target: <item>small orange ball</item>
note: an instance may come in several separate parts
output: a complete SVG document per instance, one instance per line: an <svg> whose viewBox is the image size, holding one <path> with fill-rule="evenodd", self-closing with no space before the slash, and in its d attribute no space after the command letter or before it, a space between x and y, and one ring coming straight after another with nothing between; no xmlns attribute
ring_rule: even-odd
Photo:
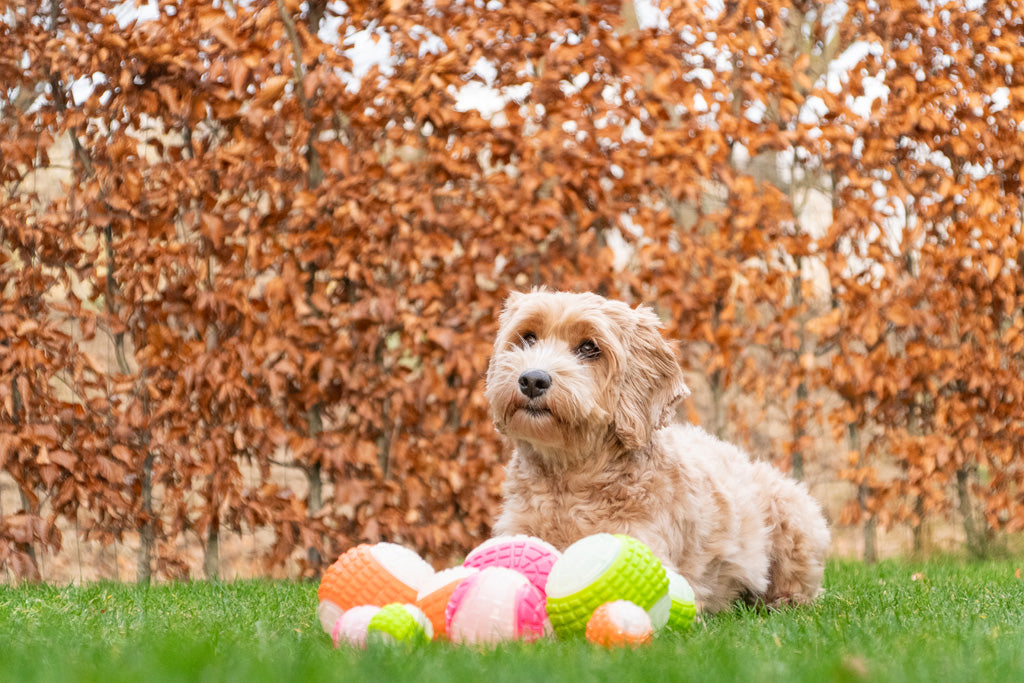
<svg viewBox="0 0 1024 683"><path fill-rule="evenodd" d="M602 604L596 609L587 624L585 636L590 642L606 647L638 646L650 643L653 635L653 628L648 613L636 604L626 600L617 600Z"/></svg>

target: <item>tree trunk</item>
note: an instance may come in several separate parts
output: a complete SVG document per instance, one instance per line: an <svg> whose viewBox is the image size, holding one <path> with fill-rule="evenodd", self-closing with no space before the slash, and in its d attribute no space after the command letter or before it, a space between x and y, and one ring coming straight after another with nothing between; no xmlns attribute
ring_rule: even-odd
<svg viewBox="0 0 1024 683"><path fill-rule="evenodd" d="M208 580L215 580L219 578L219 516L215 513L212 519L208 530L207 539L204 557L204 574Z"/></svg>
<svg viewBox="0 0 1024 683"><path fill-rule="evenodd" d="M801 370L801 379L797 387L797 403L795 407L793 419L794 425L794 438L797 446L793 451L791 459L791 476L799 481L804 479L804 454L802 445L807 433L807 416L808 412L806 404L809 394L806 381ZM799 256L796 261L796 275L793 282L792 291L795 308L799 311L803 308L804 301L802 286L803 282L802 274L803 258ZM803 356L806 352L807 340L806 322L801 313L801 319L799 323L799 340L797 352L797 358L798 364L802 364Z"/></svg>
<svg viewBox="0 0 1024 683"><path fill-rule="evenodd" d="M312 519L321 509L323 504L322 481L322 468L320 462L315 462L302 468L307 479L309 489L307 499L307 519ZM309 412L308 420L309 434L312 438L317 438L322 430L321 406L317 403ZM322 563L322 556L317 548L311 545L307 549L307 562L310 567L318 568Z"/></svg>
<svg viewBox="0 0 1024 683"><path fill-rule="evenodd" d="M878 559L877 552L877 521L873 514L865 519L863 528L864 546L863 561L868 564L876 563Z"/></svg>
<svg viewBox="0 0 1024 683"><path fill-rule="evenodd" d="M959 507L965 533L967 550L971 556L978 558L986 557L987 552L987 545L983 530L979 529L975 517L970 494L970 468L966 465L962 465L956 472Z"/></svg>
<svg viewBox="0 0 1024 683"><path fill-rule="evenodd" d="M912 528L912 551L915 556L923 556L925 543L924 535L924 501L923 496L919 495L915 498L914 509L915 515L917 519L916 523Z"/></svg>
<svg viewBox="0 0 1024 683"><path fill-rule="evenodd" d="M35 578L41 578L41 573L38 558L34 544L30 541L15 544L29 557L37 575ZM38 515L38 506L33 504L23 490L19 486L19 492L22 504L22 510L33 515Z"/></svg>
<svg viewBox="0 0 1024 683"><path fill-rule="evenodd" d="M798 445L802 444L806 433L806 409L803 405L806 401L808 397L808 390L805 382L802 379L797 388L797 396L798 406L796 412L796 428L794 431L794 437ZM791 463L791 476L800 482L804 479L804 454L801 447L799 446L792 452Z"/></svg>
<svg viewBox="0 0 1024 683"><path fill-rule="evenodd" d="M152 488L152 473L154 457L147 444L147 451L142 470L141 493L142 499L141 504L142 522L139 529L140 541L137 557L137 583L145 585L150 584L152 577L152 560L155 537L153 515Z"/></svg>
<svg viewBox="0 0 1024 683"><path fill-rule="evenodd" d="M858 484L857 499L861 509L865 516L863 524L863 536L864 542L863 561L868 564L877 562L878 557L877 550L877 521L874 515L869 509L867 503L870 493L869 488L865 483ZM860 434L858 426L854 424L849 424L848 429L850 450L858 452L862 458Z"/></svg>
<svg viewBox="0 0 1024 683"><path fill-rule="evenodd" d="M920 557L924 551L924 496L919 493L916 497L914 503L914 512L916 520L912 527L912 552ZM919 437L922 433L921 423L922 419L921 413L927 398L918 392L914 398L914 404L908 422L908 433L913 437ZM908 254L908 262L910 262L912 254ZM913 263L909 263L908 268L913 268Z"/></svg>

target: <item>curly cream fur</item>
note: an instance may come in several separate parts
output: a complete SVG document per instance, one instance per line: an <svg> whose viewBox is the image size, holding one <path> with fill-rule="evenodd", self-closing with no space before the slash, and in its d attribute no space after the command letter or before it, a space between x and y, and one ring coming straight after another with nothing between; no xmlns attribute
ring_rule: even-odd
<svg viewBox="0 0 1024 683"><path fill-rule="evenodd" d="M820 592L830 534L820 508L804 486L763 461L752 461L746 453L696 427L671 423L676 404L689 393L672 349L661 336L659 319L649 308L632 308L596 295L540 291L512 295L506 303L487 376L486 392L497 429L514 443L514 452L507 469L503 510L493 529L496 534L532 533L562 548L582 537L596 532L627 533L647 543L661 560L687 578L706 611L720 610L738 598L774 604L812 601ZM540 396L530 398L519 387L519 377L528 369L548 372L552 385ZM592 359L578 349L584 340L595 342L601 354Z"/></svg>

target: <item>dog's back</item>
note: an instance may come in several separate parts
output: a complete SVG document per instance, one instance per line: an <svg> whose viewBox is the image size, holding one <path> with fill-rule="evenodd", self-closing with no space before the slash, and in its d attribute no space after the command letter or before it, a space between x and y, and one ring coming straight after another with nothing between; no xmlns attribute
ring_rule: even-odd
<svg viewBox="0 0 1024 683"><path fill-rule="evenodd" d="M695 426L674 424L658 433L664 456L677 459L682 470L702 479L699 511L677 509L682 518L677 524L691 540L672 544L670 561L702 588L708 609L719 609L738 597L761 599L770 604L785 601L807 602L819 595L830 535L819 505L809 493L806 486L791 479L769 463L751 460L745 452Z"/></svg>

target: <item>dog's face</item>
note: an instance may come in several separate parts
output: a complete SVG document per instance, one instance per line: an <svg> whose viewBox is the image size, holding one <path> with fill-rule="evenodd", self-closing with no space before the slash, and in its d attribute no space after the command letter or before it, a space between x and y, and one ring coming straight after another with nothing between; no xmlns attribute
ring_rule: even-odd
<svg viewBox="0 0 1024 683"><path fill-rule="evenodd" d="M608 440L614 441L624 450L633 451L648 443L653 433L671 419L675 404L689 393L672 350L660 335L658 317L648 308L631 309L626 304L594 295L542 291L510 296L500 318L500 327L487 375L486 394L497 429L516 442L525 442L544 457L562 460L586 456L588 452L607 451Z"/></svg>

